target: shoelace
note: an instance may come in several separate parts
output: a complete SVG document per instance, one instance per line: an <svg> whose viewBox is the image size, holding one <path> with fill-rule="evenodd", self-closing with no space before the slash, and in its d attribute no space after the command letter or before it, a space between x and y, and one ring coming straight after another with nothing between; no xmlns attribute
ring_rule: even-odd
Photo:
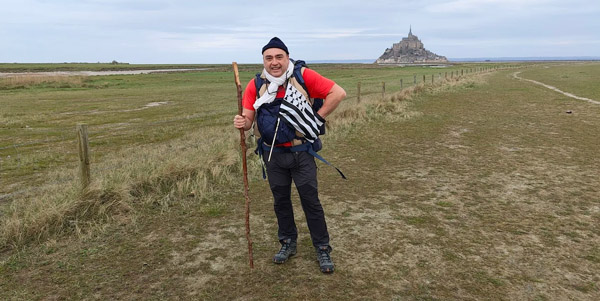
<svg viewBox="0 0 600 301"><path fill-rule="evenodd" d="M327 250L322 250L320 249L318 253L319 260L320 262L327 261L331 261L329 252L325 251Z"/></svg>
<svg viewBox="0 0 600 301"><path fill-rule="evenodd" d="M282 245L282 247L278 253L281 254L285 254L287 250L290 246L290 244L286 243Z"/></svg>

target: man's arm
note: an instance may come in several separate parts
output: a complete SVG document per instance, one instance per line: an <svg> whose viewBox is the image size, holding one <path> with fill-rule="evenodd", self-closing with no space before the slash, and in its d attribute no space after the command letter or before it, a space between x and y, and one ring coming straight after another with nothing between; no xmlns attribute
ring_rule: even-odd
<svg viewBox="0 0 600 301"><path fill-rule="evenodd" d="M235 116L233 121L234 127L239 128L237 129L242 128L246 131L249 130L254 120L254 118L255 112L251 110L244 108L243 107L243 111L242 115L237 115Z"/></svg>
<svg viewBox="0 0 600 301"><path fill-rule="evenodd" d="M316 114L320 115L323 118L325 118L336 109L340 102L346 97L346 93L344 89L335 83L329 92L324 100L323 105Z"/></svg>
<svg viewBox="0 0 600 301"><path fill-rule="evenodd" d="M234 127L239 128L246 130L250 129L251 126L254 120L255 115L255 111L247 108L252 108L253 103L256 99L255 79L253 79L248 82L244 91L243 100L243 108L242 115L236 115L234 118Z"/></svg>

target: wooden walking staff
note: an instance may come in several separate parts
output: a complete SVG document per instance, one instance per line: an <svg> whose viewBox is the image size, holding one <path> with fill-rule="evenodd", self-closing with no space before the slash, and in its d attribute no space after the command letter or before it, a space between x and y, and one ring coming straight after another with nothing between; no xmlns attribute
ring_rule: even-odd
<svg viewBox="0 0 600 301"><path fill-rule="evenodd" d="M250 226L249 222L250 202L248 191L247 161L246 158L247 148L245 142L245 133L243 128L240 128L240 142L242 154L243 172L244 193L245 199L245 214L246 236L248 243L248 248L250 268L253 268L253 260L252 241L250 237ZM237 88L238 106L238 114L242 115L243 111L242 100L242 89L239 77L238 67L236 62L232 63L234 72L235 82Z"/></svg>

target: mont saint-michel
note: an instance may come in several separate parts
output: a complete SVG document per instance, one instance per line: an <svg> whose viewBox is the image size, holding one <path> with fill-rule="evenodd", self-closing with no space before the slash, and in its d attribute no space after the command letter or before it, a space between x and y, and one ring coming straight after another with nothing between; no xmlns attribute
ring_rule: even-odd
<svg viewBox="0 0 600 301"><path fill-rule="evenodd" d="M412 29L410 27L408 37L404 37L399 43L394 43L392 48L387 48L383 54L377 59L375 63L380 64L417 64L440 63L447 63L448 61L446 57L435 54L425 49L423 44L417 36L412 34Z"/></svg>

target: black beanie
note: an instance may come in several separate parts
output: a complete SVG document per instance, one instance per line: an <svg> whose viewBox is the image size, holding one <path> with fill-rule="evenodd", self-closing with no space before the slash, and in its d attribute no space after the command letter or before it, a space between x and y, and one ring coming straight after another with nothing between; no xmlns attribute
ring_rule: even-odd
<svg viewBox="0 0 600 301"><path fill-rule="evenodd" d="M264 53L267 49L272 48L278 48L283 50L289 55L288 49L287 48L285 44L277 37L273 37L262 49L262 53Z"/></svg>

